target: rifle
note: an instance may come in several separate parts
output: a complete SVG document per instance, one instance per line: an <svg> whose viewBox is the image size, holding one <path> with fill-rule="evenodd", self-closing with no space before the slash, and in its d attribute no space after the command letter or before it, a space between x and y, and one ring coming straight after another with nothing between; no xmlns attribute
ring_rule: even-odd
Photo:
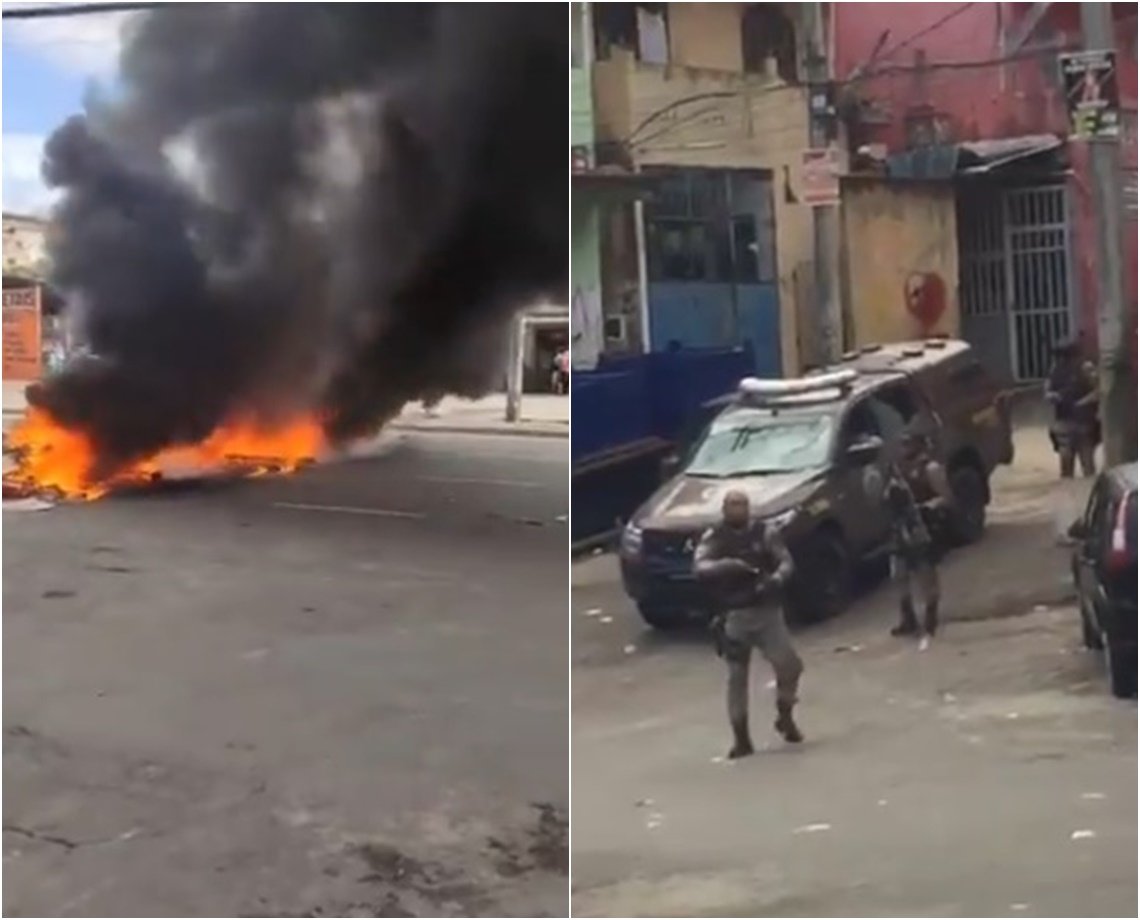
<svg viewBox="0 0 1140 920"><path fill-rule="evenodd" d="M724 658L730 641L726 635L726 624L728 611L719 608L713 615L709 622L709 628L713 637L714 649L718 658ZM769 600L769 595L778 594L783 584L765 573L757 573L755 577L758 584L757 589L757 603L761 604Z"/></svg>

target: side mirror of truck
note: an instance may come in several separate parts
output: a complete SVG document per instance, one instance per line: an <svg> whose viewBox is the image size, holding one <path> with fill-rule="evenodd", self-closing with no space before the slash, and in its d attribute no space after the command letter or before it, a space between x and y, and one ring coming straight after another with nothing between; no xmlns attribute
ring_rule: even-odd
<svg viewBox="0 0 1140 920"><path fill-rule="evenodd" d="M1078 541L1083 540L1087 534L1083 521L1079 519L1071 524L1067 531L1067 535L1071 540Z"/></svg>
<svg viewBox="0 0 1140 920"><path fill-rule="evenodd" d="M679 455L672 453L661 459L660 466L660 473L662 482L667 481L677 474L680 468L681 463Z"/></svg>

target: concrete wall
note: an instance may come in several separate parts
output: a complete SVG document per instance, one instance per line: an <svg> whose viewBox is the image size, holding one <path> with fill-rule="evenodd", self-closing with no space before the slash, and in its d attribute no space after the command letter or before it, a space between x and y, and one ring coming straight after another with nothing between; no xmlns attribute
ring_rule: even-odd
<svg viewBox="0 0 1140 920"><path fill-rule="evenodd" d="M600 205L586 196L573 195L571 212L571 270L570 315L572 360L576 368L594 367L604 345L600 271ZM591 87L591 72L589 66L571 67L571 145L593 148L594 133L593 101ZM577 13L578 19L572 18L572 28L584 30L581 4L572 4L572 11ZM588 57L583 63L588 66Z"/></svg>
<svg viewBox="0 0 1140 920"><path fill-rule="evenodd" d="M781 338L780 351L784 373L795 373L800 367L797 324L798 300L806 295L802 275L809 274L812 249L810 208L798 203L801 154L808 144L807 102L805 89L774 81L770 77L675 65L664 67L641 63L633 55L615 50L609 59L594 63L594 100L599 141L624 141L635 164L767 169L773 175ZM670 6L671 23L676 34L678 18ZM724 23L722 14L712 13L711 23ZM715 93L729 93L726 97L709 96Z"/></svg>
<svg viewBox="0 0 1140 920"><path fill-rule="evenodd" d="M1057 63L1057 50L1080 48L1080 9L1077 3L1053 3L1015 59L996 62L1009 56L1008 36L1016 32L1035 4L871 3L833 4L835 75L842 80L869 60L885 30L891 30L870 71L884 71L853 84L856 95L879 114L879 123L859 128L856 143L882 142L892 151L904 149L912 138L907 118L924 109L933 114L938 125L938 141L945 143L1046 133L1066 137L1069 128ZM1096 212L1086 146L1073 142L1066 150L1072 164L1073 240L1078 293L1078 326L1091 348L1097 339L1097 323L1099 242L1095 232ZM1132 120L1120 144L1125 168L1134 175L1136 159L1137 57L1136 4L1113 3L1118 85L1122 107ZM1124 221L1121 246L1125 256L1126 307L1133 330L1136 322L1136 223L1134 213ZM896 51L896 36L918 36ZM962 66L980 60L983 66Z"/></svg>
<svg viewBox="0 0 1140 920"><path fill-rule="evenodd" d="M574 368L587 369L594 367L604 346L603 312L601 299L599 234L601 217L599 205L591 201L572 201L571 218L571 343Z"/></svg>
<svg viewBox="0 0 1140 920"><path fill-rule="evenodd" d="M743 70L743 60L741 30L742 3L697 3L673 2L668 5L669 48L670 64L739 73Z"/></svg>
<svg viewBox="0 0 1140 920"><path fill-rule="evenodd" d="M590 80L590 73L587 69L571 68L571 146L593 144L594 134L594 125L592 99Z"/></svg>
<svg viewBox="0 0 1140 920"><path fill-rule="evenodd" d="M959 329L957 238L953 188L947 183L889 183L877 180L844 180L842 196L842 222L845 257L844 300L855 345L904 340L936 333L957 334Z"/></svg>

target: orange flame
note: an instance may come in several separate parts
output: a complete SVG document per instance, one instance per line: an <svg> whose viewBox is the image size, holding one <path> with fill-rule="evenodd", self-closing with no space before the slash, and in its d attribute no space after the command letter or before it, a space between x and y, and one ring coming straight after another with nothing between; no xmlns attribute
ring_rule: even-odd
<svg viewBox="0 0 1140 920"><path fill-rule="evenodd" d="M55 492L70 499L89 500L100 498L117 486L147 482L169 470L232 473L249 476L291 472L316 459L328 443L316 418L300 418L271 428L250 419L237 419L222 424L200 443L170 447L124 468L105 479L94 479L96 452L87 435L67 428L42 409L30 407L25 417L13 430L8 438L16 466L4 475L4 485L31 492Z"/></svg>

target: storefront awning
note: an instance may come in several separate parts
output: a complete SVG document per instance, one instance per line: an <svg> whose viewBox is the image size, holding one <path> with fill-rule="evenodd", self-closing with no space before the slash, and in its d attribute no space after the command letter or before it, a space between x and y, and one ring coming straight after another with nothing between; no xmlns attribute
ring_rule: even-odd
<svg viewBox="0 0 1140 920"><path fill-rule="evenodd" d="M887 173L890 178L931 180L950 179L956 176L974 176L992 173L1032 157L1058 150L1064 144L1056 135L1045 134L967 142L951 145L940 145L897 153L887 157Z"/></svg>

